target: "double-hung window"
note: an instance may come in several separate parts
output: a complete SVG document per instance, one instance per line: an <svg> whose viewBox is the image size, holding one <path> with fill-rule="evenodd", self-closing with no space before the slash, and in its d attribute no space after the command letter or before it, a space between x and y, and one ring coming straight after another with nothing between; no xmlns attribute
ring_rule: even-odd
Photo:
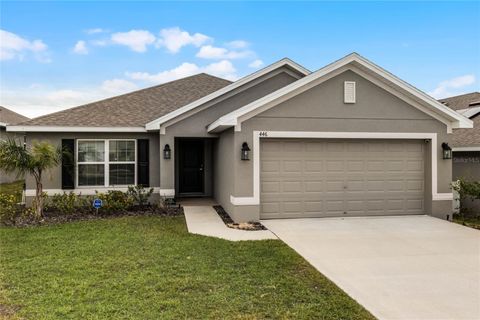
<svg viewBox="0 0 480 320"><path fill-rule="evenodd" d="M136 140L111 140L77 140L77 186L81 187L94 186L119 186L134 185L136 182Z"/></svg>

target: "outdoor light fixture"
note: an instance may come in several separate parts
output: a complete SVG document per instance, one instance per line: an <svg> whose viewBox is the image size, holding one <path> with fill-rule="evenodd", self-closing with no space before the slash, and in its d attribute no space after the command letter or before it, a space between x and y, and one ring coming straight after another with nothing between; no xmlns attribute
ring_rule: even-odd
<svg viewBox="0 0 480 320"><path fill-rule="evenodd" d="M443 159L451 159L452 157L452 150L450 146L446 142L442 143L443 157Z"/></svg>
<svg viewBox="0 0 480 320"><path fill-rule="evenodd" d="M163 151L164 159L171 159L171 150L169 144L166 144L164 147Z"/></svg>
<svg viewBox="0 0 480 320"><path fill-rule="evenodd" d="M241 160L249 160L249 153L250 149L246 141L242 144L241 155Z"/></svg>

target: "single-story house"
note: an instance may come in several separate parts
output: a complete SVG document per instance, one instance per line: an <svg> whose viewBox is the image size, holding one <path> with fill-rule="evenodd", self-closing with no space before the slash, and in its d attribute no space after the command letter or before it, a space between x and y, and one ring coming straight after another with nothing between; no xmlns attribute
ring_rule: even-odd
<svg viewBox="0 0 480 320"><path fill-rule="evenodd" d="M19 114L0 105L0 140L5 140L11 138L15 139L17 135L14 133L7 133L6 130L7 125L12 125L29 120L29 118ZM9 183L14 181L18 178L15 174L7 173L0 170L0 183Z"/></svg>
<svg viewBox="0 0 480 320"><path fill-rule="evenodd" d="M472 121L359 55L352 53L314 72L289 59L283 59L233 83L204 73L37 118L18 125L6 127L9 131L26 133L27 144L36 139L48 140L73 150L75 160L72 164L66 159L61 168L55 169L43 185L48 193L71 191L84 194L111 189L124 190L127 185L140 184L154 186L156 194L167 197L213 197L237 222L276 218L427 214L445 219L451 216L453 195L450 186L452 175L451 159L444 159L444 145L451 143L452 129L472 127ZM34 195L34 183L27 179L27 196Z"/></svg>
<svg viewBox="0 0 480 320"><path fill-rule="evenodd" d="M453 154L453 160L452 177L454 181L461 178L471 181L480 181L480 92L473 92L467 94L441 99L440 102L473 121L474 125L474 129L454 129L451 143ZM465 207L480 213L480 201L467 201L464 205Z"/></svg>

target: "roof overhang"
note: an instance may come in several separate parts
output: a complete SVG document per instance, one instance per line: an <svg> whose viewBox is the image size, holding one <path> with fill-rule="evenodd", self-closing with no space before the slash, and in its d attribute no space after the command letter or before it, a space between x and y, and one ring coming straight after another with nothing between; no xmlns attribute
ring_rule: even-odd
<svg viewBox="0 0 480 320"><path fill-rule="evenodd" d="M9 123L0 122L0 127L6 127L8 124Z"/></svg>
<svg viewBox="0 0 480 320"><path fill-rule="evenodd" d="M97 127L75 126L20 126L7 126L7 131L10 132L148 132L144 127Z"/></svg>
<svg viewBox="0 0 480 320"><path fill-rule="evenodd" d="M452 150L454 152L464 152L479 151L480 153L480 146L467 146L463 147L453 147Z"/></svg>
<svg viewBox="0 0 480 320"><path fill-rule="evenodd" d="M347 70L352 70L362 75L379 86L447 125L448 133L453 128L473 128L473 122L469 119L454 111L418 89L364 58L356 53L352 53L318 70L291 84L221 117L208 126L208 132L220 132L230 127L235 126L237 130L240 130L242 122L286 100L291 98L328 79Z"/></svg>
<svg viewBox="0 0 480 320"><path fill-rule="evenodd" d="M287 58L284 58L266 67L240 79L225 87L214 92L191 103L173 111L161 117L146 124L146 129L150 131L159 130L161 125L181 115L207 103L214 99L215 99L250 82L267 74L279 68L286 66L303 75L308 75L312 72L295 62Z"/></svg>
<svg viewBox="0 0 480 320"><path fill-rule="evenodd" d="M480 113L480 106L476 107L472 107L464 109L456 110L456 111L465 117L470 118L474 117L478 114Z"/></svg>

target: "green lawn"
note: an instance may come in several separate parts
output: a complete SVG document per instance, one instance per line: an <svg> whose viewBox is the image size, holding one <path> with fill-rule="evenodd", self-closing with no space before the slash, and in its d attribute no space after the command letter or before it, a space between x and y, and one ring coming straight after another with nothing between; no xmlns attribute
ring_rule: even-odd
<svg viewBox="0 0 480 320"><path fill-rule="evenodd" d="M235 243L213 238L192 235L187 232L183 217L124 217L30 228L0 228L0 316L13 313L10 317L24 317L28 319L126 319L194 318L249 319L281 318L304 319L374 319L368 312L318 272L286 245L277 240Z"/></svg>
<svg viewBox="0 0 480 320"><path fill-rule="evenodd" d="M459 224L463 225L480 230L480 215L479 215L475 217L465 217L463 218L458 215L454 215L453 221Z"/></svg>

